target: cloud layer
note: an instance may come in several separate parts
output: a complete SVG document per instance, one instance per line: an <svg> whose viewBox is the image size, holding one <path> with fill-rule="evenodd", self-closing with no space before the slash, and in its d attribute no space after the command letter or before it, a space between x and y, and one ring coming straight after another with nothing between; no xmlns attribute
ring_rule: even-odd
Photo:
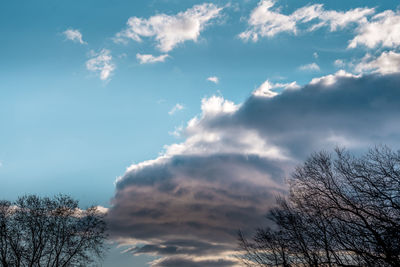
<svg viewBox="0 0 400 267"><path fill-rule="evenodd" d="M340 71L336 74L322 77L297 90L284 90L279 94L266 97L254 94L240 106L215 95L202 101L202 114L190 120L184 132L186 138L184 142L167 146L165 152L155 159L132 165L116 183L116 193L108 216L113 238L132 244L131 252L135 254L146 253L163 256L160 260L153 262L153 266L219 266L232 266L234 261L230 256L235 248L236 232L239 228L246 230L262 225L264 213L273 205L276 194L285 192L284 178L288 175L294 165L315 150L329 149L337 145L344 145L352 149L357 149L376 143L399 144L400 128L398 123L400 100L400 75L375 75L356 76Z"/></svg>
<svg viewBox="0 0 400 267"><path fill-rule="evenodd" d="M128 18L127 28L116 35L115 40L117 42L126 42L127 39L131 39L138 42L141 42L143 37L153 37L157 44L158 49L163 52L167 52L170 51L179 44L188 41L197 41L201 31L210 23L210 21L218 16L222 9L222 8L210 3L204 3L206 4L196 5L184 12L179 13L174 16L163 14L158 14L147 19L135 17Z"/></svg>

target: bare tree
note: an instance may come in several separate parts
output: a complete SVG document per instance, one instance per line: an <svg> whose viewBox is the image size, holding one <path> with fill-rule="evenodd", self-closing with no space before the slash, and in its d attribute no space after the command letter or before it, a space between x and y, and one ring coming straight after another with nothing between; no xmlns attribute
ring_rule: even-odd
<svg viewBox="0 0 400 267"><path fill-rule="evenodd" d="M297 168L289 181L290 193L286 199L280 198L278 202L278 207L270 211L268 218L273 223L273 229L258 230L252 241L248 241L241 235L239 241L245 253L243 260L247 265L270 266L400 266L400 152L394 152L386 147L376 147L361 157L355 157L345 150L337 149L334 157L326 152L315 153L302 165Z"/></svg>
<svg viewBox="0 0 400 267"><path fill-rule="evenodd" d="M102 213L94 206L84 210L79 209L78 202L69 196L61 195L51 198L30 195L18 198L15 202L0 201L0 266L7 267L35 267L44 266L49 267L88 266L102 256L105 250L106 228Z"/></svg>

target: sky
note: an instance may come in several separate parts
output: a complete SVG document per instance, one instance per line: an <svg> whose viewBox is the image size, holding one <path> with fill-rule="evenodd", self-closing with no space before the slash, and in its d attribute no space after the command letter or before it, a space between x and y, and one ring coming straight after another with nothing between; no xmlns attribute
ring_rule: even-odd
<svg viewBox="0 0 400 267"><path fill-rule="evenodd" d="M400 14L398 1L332 1L254 0L235 1L153 0L147 1L107 0L18 0L4 2L0 10L0 138L0 198L12 200L24 194L54 195L61 192L78 199L83 207L95 204L108 208L107 218L113 245L102 266L235 266L235 241L238 228L248 232L264 223L264 216L279 194L287 192L285 181L295 167L314 151L331 150L338 145L356 153L375 145L385 144L398 150L400 133Z"/></svg>

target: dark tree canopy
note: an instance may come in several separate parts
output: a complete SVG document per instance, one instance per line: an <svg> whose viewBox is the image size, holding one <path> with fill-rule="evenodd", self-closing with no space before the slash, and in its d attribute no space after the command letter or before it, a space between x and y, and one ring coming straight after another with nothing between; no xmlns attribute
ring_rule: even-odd
<svg viewBox="0 0 400 267"><path fill-rule="evenodd" d="M345 150L337 149L334 156L324 152L313 154L303 165L298 167L289 181L290 191L288 198L278 198L277 207L270 211L267 217L272 223L270 227L258 229L253 240L247 241L240 232L239 239L240 245L244 253L242 260L247 266L400 266L400 152L395 152L386 147L376 147L361 157L355 157Z"/></svg>
<svg viewBox="0 0 400 267"><path fill-rule="evenodd" d="M15 202L0 201L0 266L7 267L33 267L46 266L46 267L88 266L102 256L105 250L106 226L101 213L94 206L84 210L79 209L78 202L68 196L60 195L50 198L31 195L18 198Z"/></svg>

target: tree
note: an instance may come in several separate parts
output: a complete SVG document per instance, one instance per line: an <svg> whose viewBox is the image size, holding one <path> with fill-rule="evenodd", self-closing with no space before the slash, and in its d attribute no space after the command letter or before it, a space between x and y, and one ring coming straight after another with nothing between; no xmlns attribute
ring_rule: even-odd
<svg viewBox="0 0 400 267"><path fill-rule="evenodd" d="M85 210L79 209L78 202L69 196L59 195L52 198L30 195L17 198L16 202L0 201L0 266L7 267L35 267L44 266L48 267L87 266L91 263L95 262L97 258L101 258L105 251L106 225L103 219L103 215L94 205Z"/></svg>
<svg viewBox="0 0 400 267"><path fill-rule="evenodd" d="M356 157L342 149L336 149L335 157L325 152L315 153L302 165L297 168L289 181L289 195L278 199L277 207L271 210L267 217L272 224L270 228L258 230L252 241L247 241L240 232L239 242L244 254L241 261L250 266L400 266L400 152L395 152L386 147L377 147L360 157Z"/></svg>

